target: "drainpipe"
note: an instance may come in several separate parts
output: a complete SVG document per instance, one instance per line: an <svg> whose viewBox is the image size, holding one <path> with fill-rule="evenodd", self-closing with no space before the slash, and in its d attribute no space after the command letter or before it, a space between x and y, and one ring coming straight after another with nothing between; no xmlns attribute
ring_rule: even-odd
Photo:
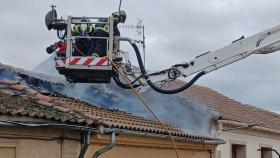
<svg viewBox="0 0 280 158"><path fill-rule="evenodd" d="M218 128L217 126L218 132L218 133L222 133L223 129L223 125L222 121L217 121L218 125L217 123Z"/></svg>
<svg viewBox="0 0 280 158"><path fill-rule="evenodd" d="M211 149L209 152L210 158L213 158L213 153L214 153Z"/></svg>
<svg viewBox="0 0 280 158"><path fill-rule="evenodd" d="M79 155L79 158L84 158L85 155L88 148L90 144L91 138L91 132L89 131L83 134L83 142L84 140L83 146Z"/></svg>
<svg viewBox="0 0 280 158"><path fill-rule="evenodd" d="M111 133L111 140L110 144L109 144L103 148L95 152L93 156L91 157L93 158L97 158L104 153L110 150L114 147L115 143L115 132Z"/></svg>

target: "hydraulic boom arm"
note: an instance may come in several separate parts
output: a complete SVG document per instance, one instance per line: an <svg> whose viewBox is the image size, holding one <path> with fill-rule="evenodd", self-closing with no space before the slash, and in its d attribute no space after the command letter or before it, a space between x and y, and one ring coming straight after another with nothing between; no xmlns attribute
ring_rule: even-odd
<svg viewBox="0 0 280 158"><path fill-rule="evenodd" d="M143 65L142 61L141 56L137 47L133 41L128 38L123 38L121 37L116 40L123 41L127 41L131 44L135 51L138 59L138 63L141 70L141 72L136 72L130 73L130 78L135 78L134 85L136 87L136 83L140 86L150 85L154 90L163 93L170 94L177 93L183 91L189 87L200 77L208 73L243 59L253 54L266 54L275 52L280 49L280 26L278 26L256 34L246 38L243 37L233 42L227 46L212 52L209 52L199 55L189 62L186 62L174 65L168 69L162 71L151 73L147 73ZM190 82L183 86L177 89L169 90L161 89L160 85L169 81L174 80L179 77L187 77L196 74L196 75ZM128 70L123 69L124 72Z"/></svg>

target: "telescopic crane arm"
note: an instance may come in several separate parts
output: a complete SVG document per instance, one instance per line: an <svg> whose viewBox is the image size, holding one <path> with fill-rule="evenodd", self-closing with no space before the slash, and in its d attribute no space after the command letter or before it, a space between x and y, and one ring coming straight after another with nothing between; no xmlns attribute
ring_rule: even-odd
<svg viewBox="0 0 280 158"><path fill-rule="evenodd" d="M206 74L243 59L253 54L266 54L275 52L280 49L280 26L272 28L246 38L243 37L239 39L234 41L229 45L215 51L202 54L196 57L189 62L185 62L178 64L174 65L168 69L162 71L151 73L147 73L143 65L141 57L139 54L139 51L133 41L127 38L122 38L116 39L122 41L127 41L131 44L135 51L138 59L139 65L141 72L137 74L137 72L131 73L132 78L142 78L137 82L142 86L149 85L155 90L162 93L171 94L180 92L186 89L190 86L200 77ZM177 89L171 90L166 90L161 88L158 83L164 83L169 81L174 80L179 77L188 77L192 75L196 75L192 80L185 85Z"/></svg>
<svg viewBox="0 0 280 158"><path fill-rule="evenodd" d="M61 56L64 58L55 58L56 68L59 73L65 76L67 81L71 81L75 83L110 83L112 77L117 85L125 89L141 87L140 88L150 87L159 92L167 94L172 94L182 92L191 86L197 79L206 74L243 59L253 54L266 54L275 52L280 50L280 26L269 29L246 38L243 36L239 39L234 41L229 45L215 51L202 54L196 57L191 61L173 65L169 68L161 71L153 72L149 72L146 70L142 60L141 54L136 44L135 40L125 37L114 36L114 31L117 26L113 20L117 18L113 16L105 17L73 17L69 16L66 20L57 18L57 14L53 5L51 10L46 14L45 21L48 30L52 29L57 30L58 37L62 40L67 41L66 45L67 47L66 52ZM92 45L99 39L105 40L105 48L106 46L106 41L108 46L106 56L97 57L93 58L92 56L80 56L74 55L72 48L75 46L75 42L83 38L90 40ZM107 33L108 35L104 37L100 37L96 35L76 36L72 34L72 25L77 24L85 24L96 25L101 23L110 28ZM140 70L132 66L127 52L119 50L119 42L122 41L129 42L136 54ZM179 77L189 77L193 75L195 76L187 83L179 88L168 90L161 87L169 81L175 80ZM120 72L123 72L130 81L130 83L125 83L120 78ZM107 19L106 22L102 22L101 19ZM83 22L84 19L88 22ZM48 51L49 53L53 51Z"/></svg>

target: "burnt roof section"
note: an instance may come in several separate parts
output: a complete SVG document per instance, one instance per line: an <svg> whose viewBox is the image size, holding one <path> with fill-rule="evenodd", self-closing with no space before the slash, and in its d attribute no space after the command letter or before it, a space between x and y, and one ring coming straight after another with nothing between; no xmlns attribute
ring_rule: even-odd
<svg viewBox="0 0 280 158"><path fill-rule="evenodd" d="M256 125L267 128L280 131L280 115L260 108L239 102L228 97L218 92L206 87L196 85L192 85L189 89L178 94L180 96L190 101L198 103L207 107L212 111L216 112L220 114L224 120L228 120L243 123L250 125ZM185 84L185 82L181 81L174 81L169 83L166 88L173 88Z"/></svg>
<svg viewBox="0 0 280 158"><path fill-rule="evenodd" d="M58 121L69 123L77 123L81 125L87 125L96 126L100 124L110 128L122 129L150 133L162 135L166 135L168 134L161 126L158 122L146 119L142 117L132 115L132 114L117 110L112 110L100 108L90 104L65 96L54 94L40 93L40 91L23 84L15 81L5 80L0 80L0 114L4 115L21 116L25 116L35 118L42 118L42 119ZM218 141L217 139L209 137L192 134L187 133L181 130L174 125L170 123L165 123L173 136L182 137L192 139L207 140L211 140Z"/></svg>
<svg viewBox="0 0 280 158"><path fill-rule="evenodd" d="M52 95L44 95L35 90L31 88L16 82L4 80L0 80L0 113L5 114L16 116L24 116L36 118L41 118L51 120L74 123L90 125L95 125L102 124L106 127L131 130L152 133L161 134L167 134L160 124L155 121L149 120L142 117L132 115L132 114L117 110L102 109L84 102L71 98L67 97ZM212 138L190 134L188 134L175 127L171 124L167 124L169 130L174 136L191 138L198 139L205 139L212 140Z"/></svg>

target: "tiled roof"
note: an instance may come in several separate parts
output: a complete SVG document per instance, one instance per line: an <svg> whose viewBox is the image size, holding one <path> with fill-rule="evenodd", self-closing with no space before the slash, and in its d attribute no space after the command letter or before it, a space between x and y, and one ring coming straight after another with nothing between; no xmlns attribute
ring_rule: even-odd
<svg viewBox="0 0 280 158"><path fill-rule="evenodd" d="M132 115L132 114L117 110L103 109L75 99L68 97L59 95L51 94L40 93L40 91L17 82L12 81L8 80L0 80L0 115L6 114L16 116L24 116L36 118L41 118L51 120L89 125L93 126L97 126L98 124L102 124L106 127L119 129L123 129L135 131L152 133L157 134L162 134L167 135L167 133L156 121L148 120L142 117ZM183 131L169 123L170 124L166 124L172 135L180 137L184 137L194 139L212 140L216 140L216 139L208 137L191 134L189 134Z"/></svg>
<svg viewBox="0 0 280 158"><path fill-rule="evenodd" d="M40 118L49 120L65 122L83 124L88 124L93 125L99 121L98 119L87 118L83 113L75 111L71 111L55 105L50 102L52 99L51 97L43 95L40 93L19 83L11 81L4 80L0 80L0 114L6 114L14 116L24 116L36 118Z"/></svg>
<svg viewBox="0 0 280 158"><path fill-rule="evenodd" d="M228 120L243 123L250 125L256 125L267 128L280 131L280 115L269 111L265 110L249 105L241 103L223 95L223 94L217 92L209 88L196 85L192 85L189 89L178 94L180 96L190 101L195 102L208 107L212 111L218 112L224 120ZM185 82L181 81L175 81L171 83L165 88L173 88L185 84Z"/></svg>

